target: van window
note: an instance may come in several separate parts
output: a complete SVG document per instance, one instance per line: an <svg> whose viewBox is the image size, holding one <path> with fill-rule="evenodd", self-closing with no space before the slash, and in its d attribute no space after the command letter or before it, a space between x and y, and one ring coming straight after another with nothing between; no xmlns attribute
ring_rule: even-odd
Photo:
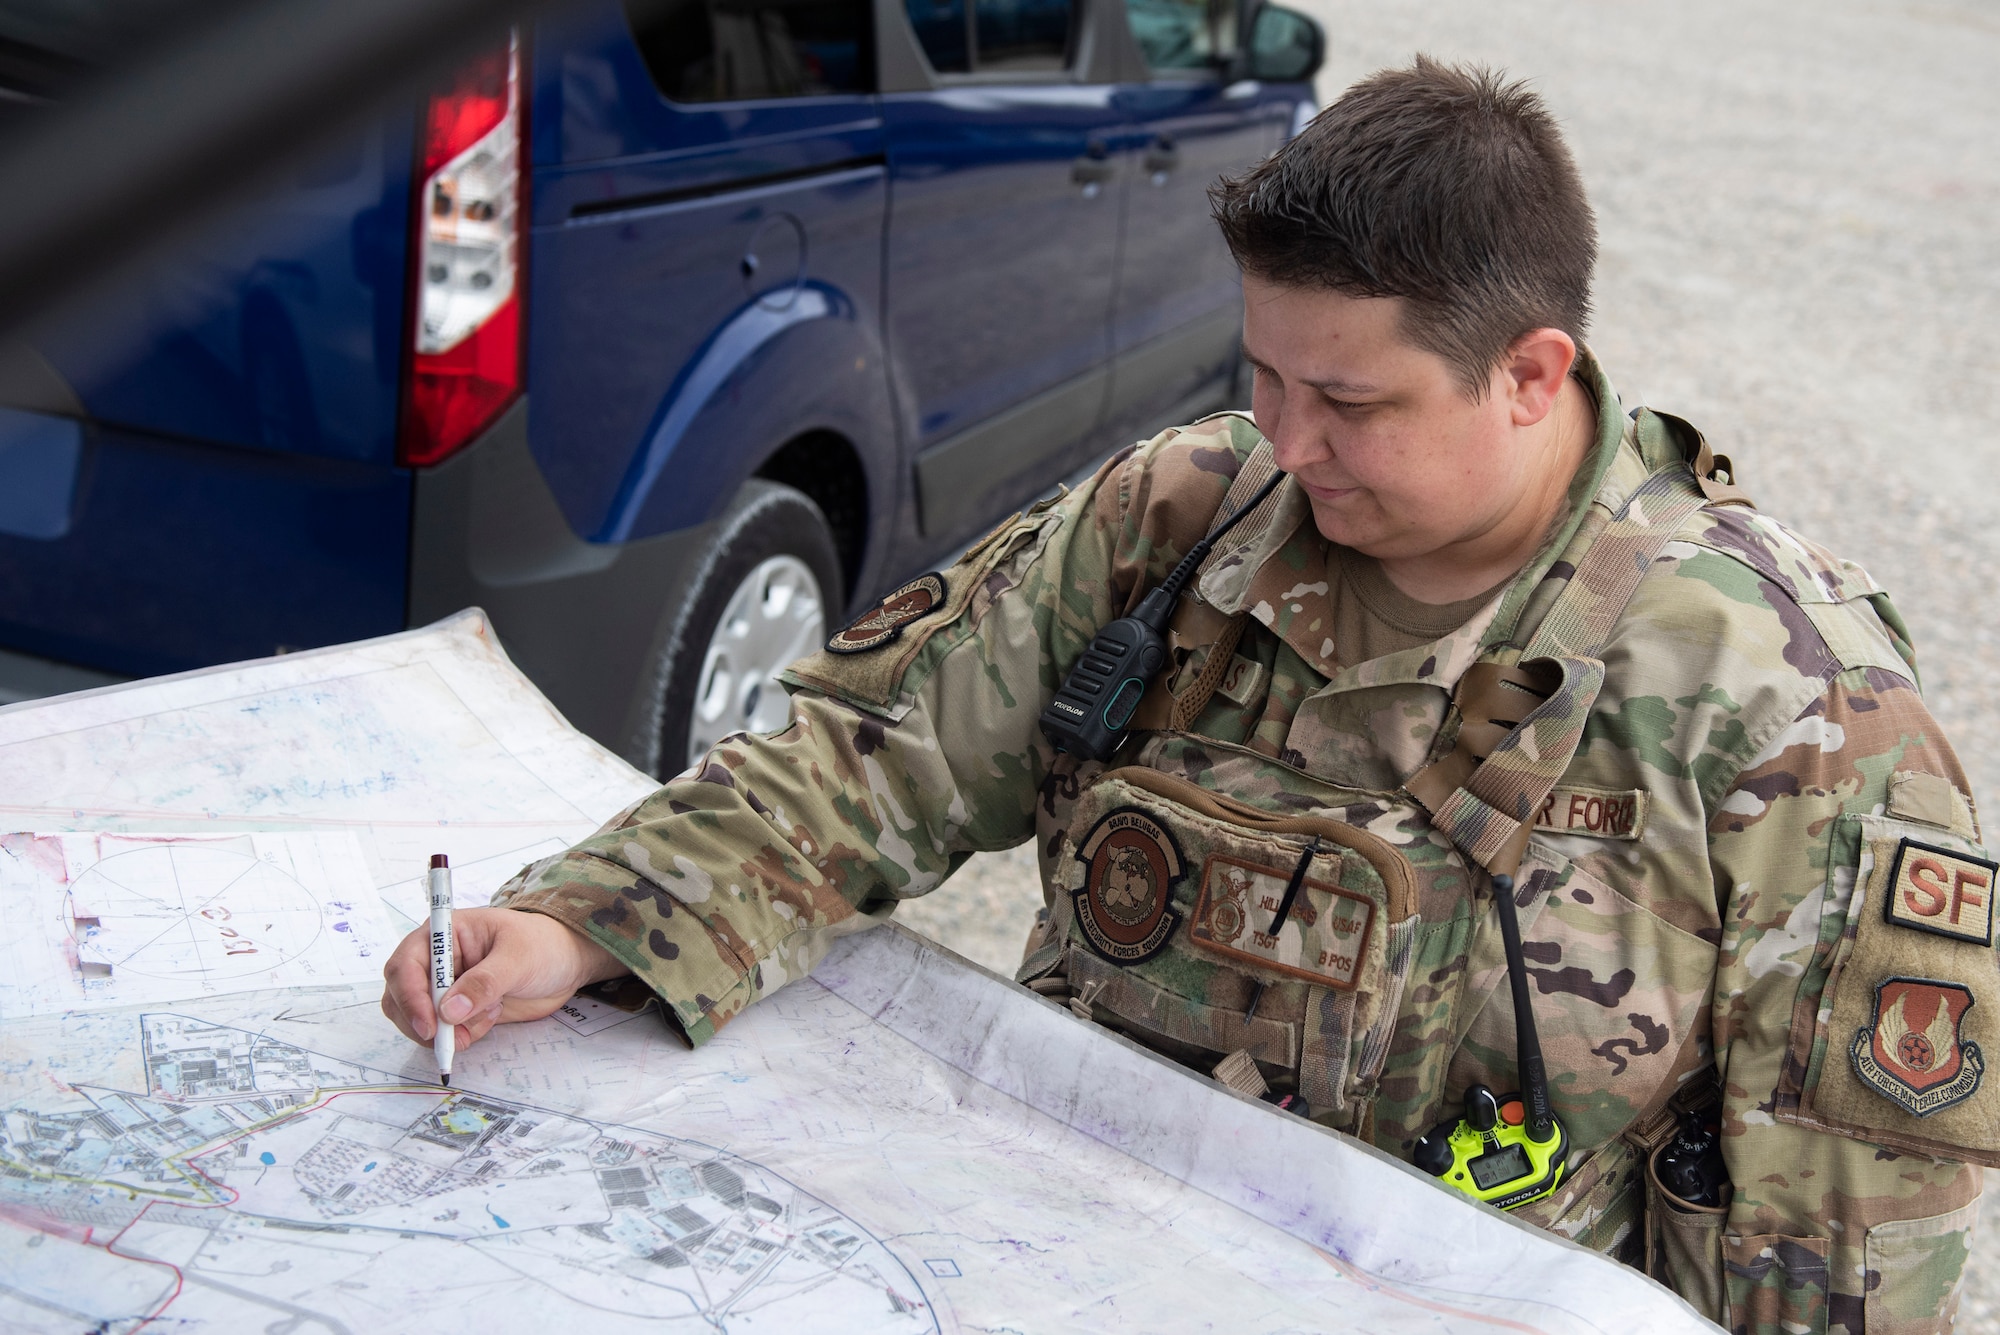
<svg viewBox="0 0 2000 1335"><path fill-rule="evenodd" d="M1155 70L1190 70L1211 69L1235 53L1235 5L1228 0L1125 0L1129 27L1149 66Z"/></svg>
<svg viewBox="0 0 2000 1335"><path fill-rule="evenodd" d="M933 69L941 74L970 72L971 46L966 0L906 0L906 9L914 30Z"/></svg>
<svg viewBox="0 0 2000 1335"><path fill-rule="evenodd" d="M869 0L624 0L627 17L637 47L658 90L673 101L694 103L873 92L874 78Z"/></svg>
<svg viewBox="0 0 2000 1335"><path fill-rule="evenodd" d="M979 71L1059 70L1064 67L1068 47L1072 10L1071 0L974 0L976 35L975 65Z"/></svg>
<svg viewBox="0 0 2000 1335"><path fill-rule="evenodd" d="M904 0L910 21L933 69L941 73L1062 71L1069 56L1074 8L1073 0Z"/></svg>

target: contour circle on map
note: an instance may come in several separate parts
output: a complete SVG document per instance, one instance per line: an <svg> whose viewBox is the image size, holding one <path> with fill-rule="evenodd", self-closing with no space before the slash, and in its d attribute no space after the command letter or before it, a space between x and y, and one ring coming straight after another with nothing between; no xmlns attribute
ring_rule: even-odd
<svg viewBox="0 0 2000 1335"><path fill-rule="evenodd" d="M217 981L263 974L308 950L323 928L321 906L311 891L281 867L228 847L176 841L117 853L91 866L71 883L63 910L83 965L109 966L113 978L122 973L160 979Z"/></svg>

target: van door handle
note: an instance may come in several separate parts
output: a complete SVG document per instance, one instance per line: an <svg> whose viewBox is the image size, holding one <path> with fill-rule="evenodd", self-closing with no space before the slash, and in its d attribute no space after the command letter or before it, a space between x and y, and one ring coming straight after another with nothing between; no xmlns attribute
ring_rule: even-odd
<svg viewBox="0 0 2000 1335"><path fill-rule="evenodd" d="M1093 138L1087 142L1085 154L1072 161L1071 178L1073 182L1084 187L1085 196L1093 197L1102 185L1112 179L1115 172L1115 165L1110 158L1109 147L1104 140Z"/></svg>
<svg viewBox="0 0 2000 1335"><path fill-rule="evenodd" d="M1144 154L1143 161L1144 170L1155 179L1156 184L1163 183L1162 178L1178 166L1179 156L1177 147L1172 138L1164 134L1155 138Z"/></svg>

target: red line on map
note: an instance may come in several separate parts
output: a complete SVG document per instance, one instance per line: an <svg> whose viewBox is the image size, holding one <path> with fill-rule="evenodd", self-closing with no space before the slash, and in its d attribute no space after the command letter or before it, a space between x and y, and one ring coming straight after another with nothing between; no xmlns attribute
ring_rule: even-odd
<svg viewBox="0 0 2000 1335"><path fill-rule="evenodd" d="M1547 1335L1543 1328L1504 1318L1492 1316L1419 1297L1388 1285L1373 1275L1330 1253L1314 1248L1315 1252L1342 1274L1372 1292L1429 1311L1464 1318L1501 1329L1524 1332L1528 1335Z"/></svg>

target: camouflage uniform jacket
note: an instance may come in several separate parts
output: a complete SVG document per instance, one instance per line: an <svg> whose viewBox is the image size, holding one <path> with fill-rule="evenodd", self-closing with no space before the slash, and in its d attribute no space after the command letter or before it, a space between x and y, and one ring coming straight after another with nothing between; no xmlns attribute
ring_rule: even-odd
<svg viewBox="0 0 2000 1335"><path fill-rule="evenodd" d="M1261 439L1246 417L1224 414L1126 450L1083 487L1002 526L947 571L911 583L789 672L795 722L771 738L737 738L571 851L526 868L495 901L553 915L606 947L655 990L695 1044L760 996L809 971L832 940L935 888L971 853L1038 841L1050 926L1023 965L1021 980L1204 1071L1238 1050L1318 1119L1401 1155L1476 1082L1513 1088L1513 1026L1487 875L1416 806L1406 786L1474 731L1452 700L1463 682L1512 665L1597 546L1658 492L1696 486L1682 437L1649 412L1628 421L1600 370L1583 361L1599 407L1599 443L1571 486L1569 516L1536 559L1464 627L1434 643L1341 669L1329 638L1327 548L1296 485L1287 482L1182 602L1171 653L1111 770L1052 752L1035 720L1099 626L1129 611L1207 529ZM1922 703L1902 623L1869 576L1745 506L1705 506L1696 494L1590 656L1571 656L1555 698L1587 678L1567 739L1523 724L1481 770L1559 752L1560 774L1532 814L1515 891L1556 1108L1572 1136L1572 1178L1519 1214L1656 1273L1701 1309L1740 1331L1938 1331L1950 1323L1981 1183L1975 1167L2000 1153L2000 1092L1983 1089L1979 1041L2000 1013L1983 858L1964 773ZM1647 1162L1681 1107L1716 1089L1734 1196L1725 1209L1672 1209ZM1300 864L1305 888L1281 938L1246 930Z"/></svg>

